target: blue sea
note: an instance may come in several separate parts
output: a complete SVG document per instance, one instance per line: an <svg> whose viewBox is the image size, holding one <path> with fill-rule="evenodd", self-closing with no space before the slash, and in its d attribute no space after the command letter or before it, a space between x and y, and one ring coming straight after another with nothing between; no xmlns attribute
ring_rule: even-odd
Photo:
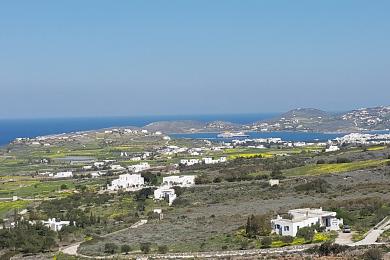
<svg viewBox="0 0 390 260"><path fill-rule="evenodd" d="M193 120L206 122L218 120L227 121L235 123L245 124L274 117L278 114L261 114L207 115L186 115L164 116L148 116L126 117L106 117L84 118L62 118L40 119L0 119L0 145L4 145L19 137L28 137L30 138L44 135L65 133L115 127L131 126L142 127L150 123L158 121Z"/></svg>
<svg viewBox="0 0 390 260"><path fill-rule="evenodd" d="M285 141L291 141L296 142L300 141L309 142L315 141L317 142L321 142L334 139L338 137L341 137L345 135L344 133L325 133L303 132L281 132L276 131L272 132L249 132L245 133L250 137L240 138L219 138L216 136L220 133L200 133L178 134L171 134L170 136L173 138L183 138L200 139L204 139L226 141L228 142L234 139L243 139L248 138L252 139L259 138L280 138Z"/></svg>

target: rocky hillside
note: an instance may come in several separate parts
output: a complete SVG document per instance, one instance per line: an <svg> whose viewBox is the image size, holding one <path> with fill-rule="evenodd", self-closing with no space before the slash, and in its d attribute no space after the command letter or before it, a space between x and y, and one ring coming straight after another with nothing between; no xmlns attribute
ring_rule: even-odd
<svg viewBox="0 0 390 260"><path fill-rule="evenodd" d="M251 127L252 130L270 131L306 131L329 132L347 132L373 130L384 130L390 128L390 107L385 107L368 108L364 108L340 114L334 114L316 109L309 108L295 109L281 115L271 120L261 121L254 123Z"/></svg>
<svg viewBox="0 0 390 260"><path fill-rule="evenodd" d="M204 122L188 120L176 121L163 121L151 123L143 128L153 131L161 131L167 133L213 132L234 131L302 131L325 132L355 132L371 130L383 130L390 129L390 106L383 106L379 107L358 109L343 113L332 113L312 108L300 108L289 111L275 118L268 120L263 120L246 125L242 125L229 122L222 121Z"/></svg>

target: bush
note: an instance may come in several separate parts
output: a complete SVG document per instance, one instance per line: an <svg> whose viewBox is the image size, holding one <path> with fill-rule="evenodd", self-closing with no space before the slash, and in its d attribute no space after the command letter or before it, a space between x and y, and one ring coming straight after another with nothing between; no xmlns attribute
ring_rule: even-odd
<svg viewBox="0 0 390 260"><path fill-rule="evenodd" d="M321 179L316 179L312 181L302 184L299 185L294 188L297 191L315 191L321 193L326 193L331 186L328 182L323 179L319 178Z"/></svg>
<svg viewBox="0 0 390 260"><path fill-rule="evenodd" d="M336 163L349 163L352 161L350 159L346 158L337 158Z"/></svg>
<svg viewBox="0 0 390 260"><path fill-rule="evenodd" d="M271 246L272 242L272 241L271 237L267 237L269 236L262 238L261 242L262 246L262 247L267 248Z"/></svg>
<svg viewBox="0 0 390 260"><path fill-rule="evenodd" d="M118 248L118 246L116 244L112 243L106 243L104 247L104 252L109 254L113 254L116 253L116 252Z"/></svg>
<svg viewBox="0 0 390 260"><path fill-rule="evenodd" d="M248 248L249 244L248 240L243 240L242 242L241 240L241 245L240 249L243 250L249 249Z"/></svg>
<svg viewBox="0 0 390 260"><path fill-rule="evenodd" d="M303 238L307 241L312 241L314 237L314 235L315 233L313 228L311 227L304 227L299 229L296 236L299 237Z"/></svg>
<svg viewBox="0 0 390 260"><path fill-rule="evenodd" d="M290 236L282 236L281 241L284 243L290 244L291 243L294 241L294 237Z"/></svg>
<svg viewBox="0 0 390 260"><path fill-rule="evenodd" d="M128 254L128 252L132 250L131 246L126 244L125 244L121 246L121 252L127 254Z"/></svg>
<svg viewBox="0 0 390 260"><path fill-rule="evenodd" d="M162 254L166 254L168 251L168 246L164 245L160 245L162 246L158 246L158 253Z"/></svg>
<svg viewBox="0 0 390 260"><path fill-rule="evenodd" d="M208 184L212 182L210 178L205 174L204 173L200 175L195 178L195 184Z"/></svg>
<svg viewBox="0 0 390 260"><path fill-rule="evenodd" d="M248 217L246 227L246 233L248 237L254 237L258 235L262 236L266 236L270 234L272 230L271 229L270 220L268 216L264 215L252 215Z"/></svg>
<svg viewBox="0 0 390 260"><path fill-rule="evenodd" d="M283 177L282 173L280 169L273 169L270 175L272 177L270 178L277 179L282 179Z"/></svg>
<svg viewBox="0 0 390 260"><path fill-rule="evenodd" d="M329 242L325 242L319 246L315 246L307 250L306 251L311 254L317 254L320 256L324 256L337 255L348 250L349 246L336 244L333 244Z"/></svg>
<svg viewBox="0 0 390 260"><path fill-rule="evenodd" d="M140 249L142 253L146 254L150 253L151 249L151 244L149 243L141 243L140 245Z"/></svg>
<svg viewBox="0 0 390 260"><path fill-rule="evenodd" d="M378 248L371 248L364 253L363 258L365 260L381 260L383 255L381 250Z"/></svg>
<svg viewBox="0 0 390 260"><path fill-rule="evenodd" d="M221 177L218 177L214 178L213 182L215 183L219 183L222 182L222 178Z"/></svg>
<svg viewBox="0 0 390 260"><path fill-rule="evenodd" d="M68 187L66 184L62 184L60 187L61 190L65 190L69 188Z"/></svg>
<svg viewBox="0 0 390 260"><path fill-rule="evenodd" d="M336 244L333 244L329 242L324 242L326 243L321 244L319 248L318 247L318 252L320 256L323 256L336 255L345 251L348 249L348 246Z"/></svg>
<svg viewBox="0 0 390 260"><path fill-rule="evenodd" d="M151 188L144 188L142 189L136 193L136 197L135 195L136 201L144 201L150 196L154 194L154 190Z"/></svg>
<svg viewBox="0 0 390 260"><path fill-rule="evenodd" d="M317 160L316 164L325 164L326 163L324 159L321 159Z"/></svg>

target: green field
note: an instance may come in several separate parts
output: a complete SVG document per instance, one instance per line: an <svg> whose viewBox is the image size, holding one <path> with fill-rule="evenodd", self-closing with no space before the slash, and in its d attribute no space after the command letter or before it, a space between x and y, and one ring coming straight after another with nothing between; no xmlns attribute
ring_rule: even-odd
<svg viewBox="0 0 390 260"><path fill-rule="evenodd" d="M27 201L17 200L19 201L1 201L0 204L0 216L2 219L5 215L7 213L15 209L20 210L27 208L25 207L31 202Z"/></svg>
<svg viewBox="0 0 390 260"><path fill-rule="evenodd" d="M5 198L9 198L15 195L24 198L45 197L58 196L62 196L59 192L62 185L66 185L68 189L74 189L74 181L60 180L62 181L51 181L41 182L37 180L18 180L14 182L8 182L2 183L0 190L0 197Z"/></svg>
<svg viewBox="0 0 390 260"><path fill-rule="evenodd" d="M317 175L334 173L338 173L370 168L379 166L384 165L390 161L389 159L385 159L381 160L374 160L356 161L348 163L337 163L323 164L309 165L286 170L284 171L285 175L290 176L313 175Z"/></svg>

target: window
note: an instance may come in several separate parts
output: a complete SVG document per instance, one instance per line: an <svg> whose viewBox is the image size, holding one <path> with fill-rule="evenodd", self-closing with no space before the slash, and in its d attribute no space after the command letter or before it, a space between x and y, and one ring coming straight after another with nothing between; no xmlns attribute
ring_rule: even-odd
<svg viewBox="0 0 390 260"><path fill-rule="evenodd" d="M289 231L289 226L284 226L284 231Z"/></svg>

